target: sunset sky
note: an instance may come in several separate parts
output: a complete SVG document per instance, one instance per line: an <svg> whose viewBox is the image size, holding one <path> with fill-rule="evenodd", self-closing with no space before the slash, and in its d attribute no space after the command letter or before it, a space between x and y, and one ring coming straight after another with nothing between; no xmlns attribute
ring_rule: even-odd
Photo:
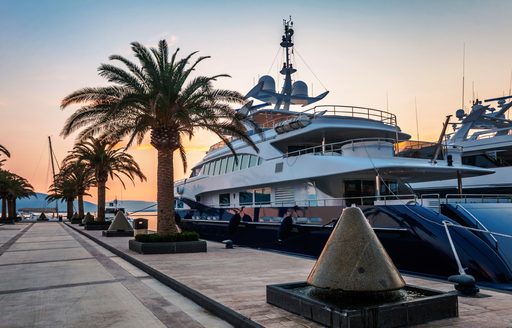
<svg viewBox="0 0 512 328"><path fill-rule="evenodd" d="M245 94L263 74L270 74L277 78L277 65L271 66L277 53L282 32L282 19L292 15L295 32L297 78L306 81L315 94L323 93L324 87L331 92L321 104L341 104L387 109L397 115L400 128L416 137L415 98L418 106L419 131L421 140L435 140L439 135L444 117L461 107L463 47L465 43L465 108L470 108L473 83L476 96L483 99L509 94L512 68L512 1L473 1L469 0L419 1L408 0L398 1L265 1L82 0L0 0L0 143L9 149L12 155L4 167L28 179L38 192L46 192L51 181L47 137L51 135L57 158L61 161L74 144L74 136L64 139L59 135L64 122L75 108L59 109L61 98L81 87L105 85L105 80L97 75L97 69L113 53L131 57L130 42L137 41L151 47L163 38L186 54L196 50L213 58L201 63L197 70L203 75L229 73L233 78L219 80L215 87L237 90ZM146 183L127 184L126 191L116 181L108 184L107 198L156 200L156 152L146 144L129 150L139 163L148 178ZM199 133L187 146L190 164L197 163L214 141L208 134ZM176 178L184 177L183 168L177 167Z"/></svg>

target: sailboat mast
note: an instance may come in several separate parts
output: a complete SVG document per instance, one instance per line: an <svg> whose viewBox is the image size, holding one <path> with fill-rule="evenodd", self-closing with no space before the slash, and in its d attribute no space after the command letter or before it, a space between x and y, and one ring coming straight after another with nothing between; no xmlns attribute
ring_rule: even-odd
<svg viewBox="0 0 512 328"><path fill-rule="evenodd" d="M52 137L48 136L49 146L50 158L51 162L52 172L54 181L55 183L55 175L56 177L55 169L53 153L52 142L51 143L51 138Z"/></svg>
<svg viewBox="0 0 512 328"><path fill-rule="evenodd" d="M50 159L52 169L53 179L53 183L55 183L55 179L56 177L54 159L54 154L52 146L51 138L52 137L48 136L49 145ZM58 202L56 201L56 206L57 218L59 215Z"/></svg>

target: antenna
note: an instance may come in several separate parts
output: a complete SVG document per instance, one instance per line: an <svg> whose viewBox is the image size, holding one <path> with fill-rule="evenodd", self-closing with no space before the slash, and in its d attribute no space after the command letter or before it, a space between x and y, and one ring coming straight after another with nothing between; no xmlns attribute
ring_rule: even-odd
<svg viewBox="0 0 512 328"><path fill-rule="evenodd" d="M474 85L474 81L472 81L472 103L476 102L475 101L475 96Z"/></svg>
<svg viewBox="0 0 512 328"><path fill-rule="evenodd" d="M416 129L417 135L418 147L420 142L419 132L418 115L417 104L416 95L414 100L415 102L415 107Z"/></svg>
<svg viewBox="0 0 512 328"><path fill-rule="evenodd" d="M512 95L512 69L511 71L510 77L509 92L509 96Z"/></svg>
<svg viewBox="0 0 512 328"><path fill-rule="evenodd" d="M462 100L461 108L464 109L464 98L465 74L465 41L463 44L463 54L462 71Z"/></svg>

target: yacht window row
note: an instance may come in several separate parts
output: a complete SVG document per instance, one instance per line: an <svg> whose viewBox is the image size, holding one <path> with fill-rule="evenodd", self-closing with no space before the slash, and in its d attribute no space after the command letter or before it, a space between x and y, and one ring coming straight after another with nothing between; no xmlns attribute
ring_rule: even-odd
<svg viewBox="0 0 512 328"><path fill-rule="evenodd" d="M253 167L261 164L262 160L261 158L255 155L247 154L238 155L238 163L235 159L234 155L229 156L208 162L199 167L194 168L192 171L191 177L198 175L200 173L205 174L211 176L224 174Z"/></svg>

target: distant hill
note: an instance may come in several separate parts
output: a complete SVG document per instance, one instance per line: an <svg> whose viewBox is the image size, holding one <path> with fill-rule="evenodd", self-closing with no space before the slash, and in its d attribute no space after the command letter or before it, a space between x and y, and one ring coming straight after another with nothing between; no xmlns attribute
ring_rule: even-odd
<svg viewBox="0 0 512 328"><path fill-rule="evenodd" d="M36 195L29 198L21 199L17 199L17 208L52 208L56 207L55 202L48 203L44 198L48 195L44 193L36 193ZM125 208L125 211L130 212L140 211L143 212L151 212L156 211L156 202L152 202L133 200L124 200L122 201L118 201L118 207ZM97 205L91 202L85 201L84 204L84 208L85 212L97 212ZM59 211L63 212L66 211L66 202L58 202ZM113 200L105 202L107 206L113 205ZM74 205L75 210L79 209L78 208L78 202L75 200ZM1 209L1 203L0 206Z"/></svg>
<svg viewBox="0 0 512 328"><path fill-rule="evenodd" d="M23 208L55 208L56 206L55 202L48 203L44 198L48 195L44 193L36 193L36 195L29 198L18 199L16 204L18 209ZM97 208L96 204L90 202L84 201L84 208L85 212L96 212ZM66 211L66 203L64 202L58 201L57 204L59 211L64 212ZM79 209L78 208L78 202L75 200L74 205L75 210Z"/></svg>

